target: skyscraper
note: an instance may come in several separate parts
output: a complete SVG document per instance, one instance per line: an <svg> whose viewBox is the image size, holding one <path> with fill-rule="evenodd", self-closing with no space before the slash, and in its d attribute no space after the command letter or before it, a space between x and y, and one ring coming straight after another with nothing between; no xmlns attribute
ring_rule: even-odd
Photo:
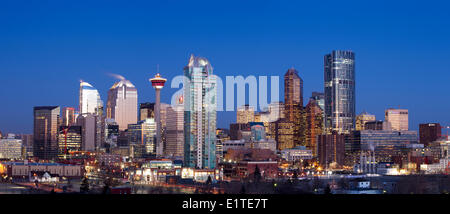
<svg viewBox="0 0 450 214"><path fill-rule="evenodd" d="M146 102L148 103L141 103L140 106L139 117L139 121L140 121L151 118L155 118L154 111L154 107L155 103L150 103Z"/></svg>
<svg viewBox="0 0 450 214"><path fill-rule="evenodd" d="M100 114L103 108L103 102L100 97L100 95L97 89L96 89L90 84L86 82L81 81L80 83L79 102L79 108L80 114L85 114L89 113L94 114Z"/></svg>
<svg viewBox="0 0 450 214"><path fill-rule="evenodd" d="M88 114L80 115L77 119L77 125L82 127L82 139L81 150L84 151L96 151L99 146L100 146L99 137L99 131L102 127L98 125L99 116L92 114Z"/></svg>
<svg viewBox="0 0 450 214"><path fill-rule="evenodd" d="M424 146L428 146L431 142L438 140L441 136L441 125L438 123L427 123L425 124L419 124L419 128L420 142L422 144L424 144Z"/></svg>
<svg viewBox="0 0 450 214"><path fill-rule="evenodd" d="M60 115L60 106L40 106L38 107L34 107L34 134L33 153L34 157L41 159L48 160L54 159L57 157L58 149L58 144L57 139Z"/></svg>
<svg viewBox="0 0 450 214"><path fill-rule="evenodd" d="M322 110L323 112L325 108L325 106L324 93L320 92L312 92L311 99L315 100L318 105Z"/></svg>
<svg viewBox="0 0 450 214"><path fill-rule="evenodd" d="M62 125L65 126L69 126L75 123L75 108L69 107L64 107L62 113Z"/></svg>
<svg viewBox="0 0 450 214"><path fill-rule="evenodd" d="M118 124L121 131L127 129L129 124L136 124L138 115L137 113L138 105L138 97L137 90L133 84L128 80L127 80L122 77L120 81L115 83L108 92L107 111L107 118L111 118L115 120Z"/></svg>
<svg viewBox="0 0 450 214"><path fill-rule="evenodd" d="M395 131L399 131L408 130L409 127L408 122L408 110L406 109L394 109L390 108L385 111L385 121L389 123L392 130Z"/></svg>
<svg viewBox="0 0 450 214"><path fill-rule="evenodd" d="M288 121L294 121L297 119L296 117L303 106L303 81L298 74L298 70L291 68L284 74L284 87L285 93L284 91L285 103L285 115Z"/></svg>
<svg viewBox="0 0 450 214"><path fill-rule="evenodd" d="M216 79L213 73L213 69L210 63L206 58L190 56L189 63L184 69L185 82L184 83L184 129L185 141L184 152L184 164L189 167L208 168L215 168L216 160L215 161L216 121Z"/></svg>
<svg viewBox="0 0 450 214"><path fill-rule="evenodd" d="M130 146L136 148L142 148L141 154L136 154L138 153L133 154L133 157L141 157L151 155L156 155L157 146L156 141L156 131L157 133L156 123L154 118L149 118L151 119L147 119L140 121L136 124L128 124L128 133ZM137 151L136 149L133 150Z"/></svg>
<svg viewBox="0 0 450 214"><path fill-rule="evenodd" d="M355 124L355 54L351 51L339 51L334 50L329 54L325 55L324 60L324 83L325 105L325 127L327 132L336 131L339 133L348 133L352 130L354 130Z"/></svg>
<svg viewBox="0 0 450 214"><path fill-rule="evenodd" d="M317 152L317 146L316 144L318 135L322 134L323 126L323 111L319 106L316 100L312 98L311 98L305 108L306 120L306 147L312 151L313 156L316 156Z"/></svg>
<svg viewBox="0 0 450 214"><path fill-rule="evenodd" d="M180 96L174 106L169 107L167 108L166 137L166 142L165 155L173 157L178 157L182 158L184 155L184 107L183 98L184 97Z"/></svg>

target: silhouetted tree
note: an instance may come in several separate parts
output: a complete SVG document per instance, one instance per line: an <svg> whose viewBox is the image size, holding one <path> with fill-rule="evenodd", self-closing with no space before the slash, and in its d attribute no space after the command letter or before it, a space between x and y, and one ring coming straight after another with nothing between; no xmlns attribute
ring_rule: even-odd
<svg viewBox="0 0 450 214"><path fill-rule="evenodd" d="M110 189L111 183L112 183L111 178L107 178L106 180L105 178L104 185L103 189L102 194L110 194L111 187Z"/></svg>
<svg viewBox="0 0 450 214"><path fill-rule="evenodd" d="M84 177L81 184L80 189L80 193L88 193L89 191L89 183L87 177Z"/></svg>
<svg viewBox="0 0 450 214"><path fill-rule="evenodd" d="M327 184L325 190L324 189L324 194L331 194L331 189L329 184Z"/></svg>
<svg viewBox="0 0 450 214"><path fill-rule="evenodd" d="M242 184L240 192L240 194L245 194L246 192L246 190L244 184Z"/></svg>
<svg viewBox="0 0 450 214"><path fill-rule="evenodd" d="M261 174L260 170L258 166L255 167L254 176L254 180L256 183L260 183L259 182L261 178Z"/></svg>

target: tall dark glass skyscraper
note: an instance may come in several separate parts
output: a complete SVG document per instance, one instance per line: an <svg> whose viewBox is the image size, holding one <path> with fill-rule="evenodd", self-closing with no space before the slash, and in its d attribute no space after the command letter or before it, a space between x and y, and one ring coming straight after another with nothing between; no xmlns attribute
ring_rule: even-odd
<svg viewBox="0 0 450 214"><path fill-rule="evenodd" d="M335 50L324 56L324 83L325 105L325 129L327 132L336 131L339 133L347 133L354 129L355 125L355 54L351 51L345 51Z"/></svg>
<svg viewBox="0 0 450 214"><path fill-rule="evenodd" d="M57 158L58 148L58 143L57 138L60 116L60 106L40 106L38 107L34 107L34 132L33 155L40 159L49 160Z"/></svg>

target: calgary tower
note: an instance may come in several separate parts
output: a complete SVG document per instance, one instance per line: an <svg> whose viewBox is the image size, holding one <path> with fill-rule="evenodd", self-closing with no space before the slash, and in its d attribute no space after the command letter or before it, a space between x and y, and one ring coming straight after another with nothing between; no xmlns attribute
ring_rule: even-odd
<svg viewBox="0 0 450 214"><path fill-rule="evenodd" d="M154 78L149 79L152 85L156 92L156 96L155 109L154 108L155 114L155 119L157 127L156 134L156 141L157 139L156 146L156 152L157 156L162 156L163 154L163 146L161 140L161 129L160 108L160 92L164 85L167 80L161 77L159 73L157 73Z"/></svg>

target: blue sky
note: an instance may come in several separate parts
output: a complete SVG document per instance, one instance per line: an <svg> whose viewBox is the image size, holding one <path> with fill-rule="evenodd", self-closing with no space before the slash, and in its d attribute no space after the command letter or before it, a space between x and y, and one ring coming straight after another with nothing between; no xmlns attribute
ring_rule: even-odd
<svg viewBox="0 0 450 214"><path fill-rule="evenodd" d="M306 101L312 91L323 91L323 56L335 49L353 50L356 54L356 92L357 114L365 110L383 120L385 108L401 106L410 110L410 129L417 130L419 123L432 122L450 125L449 107L450 57L450 22L449 3L442 1L306 1L105 1L17 1L0 2L0 71L2 79L0 94L0 132L32 133L33 124L32 107L42 105L77 106L79 81L83 79L98 88L105 103L108 88L116 81L106 73L119 73L134 83L138 89L139 102L154 102L154 92L147 80L156 73L156 65L159 64L161 74L169 79L181 74L190 54L200 55L209 59L214 68L214 73L224 78L228 75L284 75L287 69L294 66L304 81L304 93ZM226 127L235 120L235 112L219 112L218 127ZM168 102L176 90L166 86L162 92L162 102Z"/></svg>

